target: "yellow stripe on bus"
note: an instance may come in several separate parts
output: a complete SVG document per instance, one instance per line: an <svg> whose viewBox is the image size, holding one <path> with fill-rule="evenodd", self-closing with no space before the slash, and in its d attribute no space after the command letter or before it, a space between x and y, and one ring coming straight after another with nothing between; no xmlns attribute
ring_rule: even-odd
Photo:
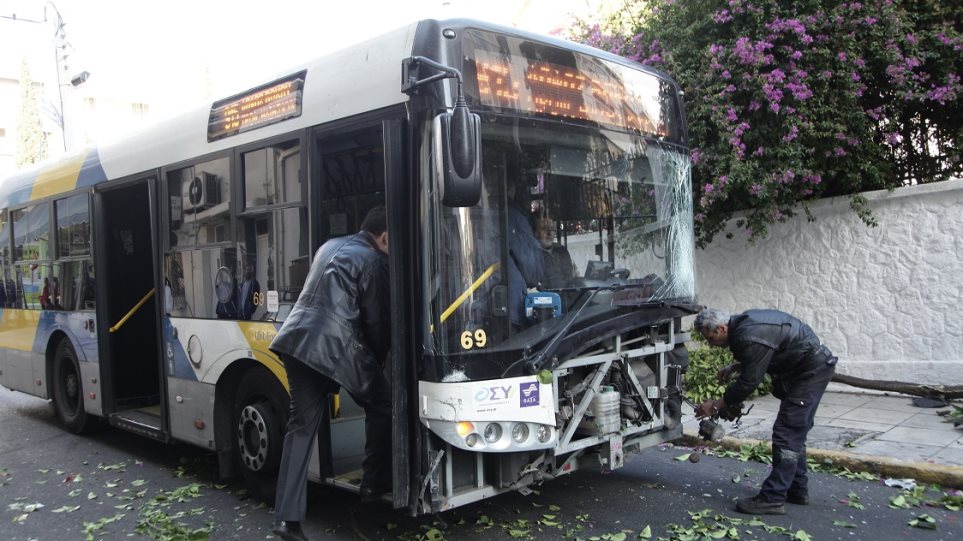
<svg viewBox="0 0 963 541"><path fill-rule="evenodd" d="M66 192L72 190L76 187L80 172L87 156L88 152L84 151L76 155L66 157L62 160L43 169L38 174L34 184L30 199L34 201L53 195Z"/></svg>
<svg viewBox="0 0 963 541"><path fill-rule="evenodd" d="M289 389L286 372L282 363L274 354L269 352L269 347L277 332L274 323L260 322L238 321L237 323L245 338L256 360L261 363L277 377L287 391Z"/></svg>
<svg viewBox="0 0 963 541"><path fill-rule="evenodd" d="M41 312L35 310L3 309L0 321L0 348L29 352L33 350L36 335L40 319Z"/></svg>

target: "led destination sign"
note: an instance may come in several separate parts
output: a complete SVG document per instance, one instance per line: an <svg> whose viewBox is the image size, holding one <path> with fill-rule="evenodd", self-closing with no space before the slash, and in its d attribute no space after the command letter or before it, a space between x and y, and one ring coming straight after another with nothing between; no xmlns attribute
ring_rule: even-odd
<svg viewBox="0 0 963 541"><path fill-rule="evenodd" d="M208 131L208 142L214 141L286 120L301 115L303 90L306 72L302 71L298 73L255 88L235 96L218 101L213 104L209 118Z"/></svg>
<svg viewBox="0 0 963 541"><path fill-rule="evenodd" d="M466 47L468 60L474 61L475 87L469 90L481 105L507 111L518 111L559 118L586 121L635 133L674 137L679 135L678 109L672 87L654 74L603 59L571 51L564 51L514 38L498 36L494 39L481 31L469 31Z"/></svg>

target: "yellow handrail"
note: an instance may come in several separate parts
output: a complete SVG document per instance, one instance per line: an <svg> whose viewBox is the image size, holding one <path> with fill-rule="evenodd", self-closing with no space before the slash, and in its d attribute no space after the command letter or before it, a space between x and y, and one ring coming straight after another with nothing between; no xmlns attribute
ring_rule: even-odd
<svg viewBox="0 0 963 541"><path fill-rule="evenodd" d="M488 279L500 266L500 262L496 262L489 267L480 277L471 284L469 288L460 295L441 315L440 322L445 322L458 307L465 302L470 295L480 287L482 283Z"/></svg>
<svg viewBox="0 0 963 541"><path fill-rule="evenodd" d="M112 333L119 329L135 312L143 306L151 296L155 294L155 289L151 289L126 315L113 326L109 328L109 332Z"/></svg>

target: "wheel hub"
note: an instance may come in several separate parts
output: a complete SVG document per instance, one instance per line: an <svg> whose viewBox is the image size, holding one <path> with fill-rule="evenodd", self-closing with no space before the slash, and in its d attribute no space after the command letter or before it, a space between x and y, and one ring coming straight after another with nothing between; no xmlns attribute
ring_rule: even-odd
<svg viewBox="0 0 963 541"><path fill-rule="evenodd" d="M78 385L77 378L76 374L71 373L66 376L65 387L67 397L72 400L76 399L78 392Z"/></svg>
<svg viewBox="0 0 963 541"><path fill-rule="evenodd" d="M268 443L269 439L268 428L263 416L254 405L247 405L240 413L238 424L238 444L241 458L247 468L253 471L259 471L264 467L268 454Z"/></svg>

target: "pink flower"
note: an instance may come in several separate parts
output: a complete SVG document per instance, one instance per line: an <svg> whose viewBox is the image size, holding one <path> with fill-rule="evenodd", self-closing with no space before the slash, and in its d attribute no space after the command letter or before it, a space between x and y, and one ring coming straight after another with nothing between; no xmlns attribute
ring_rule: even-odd
<svg viewBox="0 0 963 541"><path fill-rule="evenodd" d="M718 24L722 24L733 19L729 11L725 9L722 10L718 11L713 14L713 20Z"/></svg>

